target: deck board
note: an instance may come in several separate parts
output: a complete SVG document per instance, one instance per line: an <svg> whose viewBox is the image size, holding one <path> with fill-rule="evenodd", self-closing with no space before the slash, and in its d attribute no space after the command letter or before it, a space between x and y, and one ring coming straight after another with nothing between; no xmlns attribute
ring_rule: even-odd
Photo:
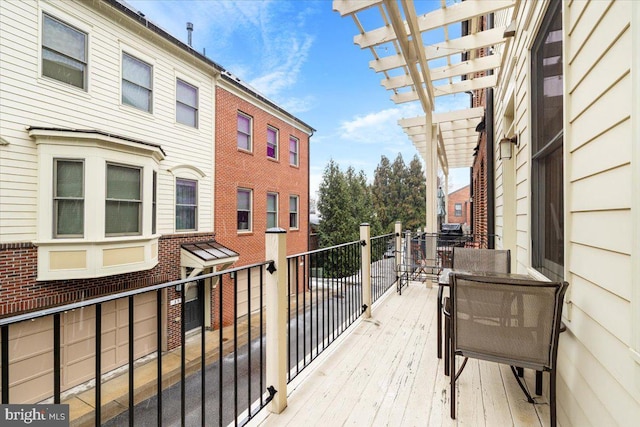
<svg viewBox="0 0 640 427"><path fill-rule="evenodd" d="M264 414L251 421L249 425L262 427L275 426L335 426L339 425L372 426L537 426L548 425L549 410L545 398L538 398L540 406L527 403L508 367L470 359L457 384L457 420L450 419L449 377L444 376L442 360L437 359L435 348L436 332L435 300L438 290L414 281L400 296L392 290L373 306L371 319L359 321L340 338L290 384L288 406L281 414ZM526 372L525 379L529 386L533 386L533 372Z"/></svg>

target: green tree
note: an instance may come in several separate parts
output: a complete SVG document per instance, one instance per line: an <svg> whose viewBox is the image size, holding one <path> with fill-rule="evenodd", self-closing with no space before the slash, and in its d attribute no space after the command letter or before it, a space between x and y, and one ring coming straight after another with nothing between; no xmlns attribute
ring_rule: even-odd
<svg viewBox="0 0 640 427"><path fill-rule="evenodd" d="M393 231L393 224L395 220L392 216L390 210L392 206L389 189L392 171L390 161L386 156L382 155L380 162L375 169L373 183L371 187L371 191L374 210L378 221L384 232L389 232Z"/></svg>
<svg viewBox="0 0 640 427"><path fill-rule="evenodd" d="M409 191L406 187L406 180L407 172L405 163L400 152L391 166L391 175L389 185L390 203L389 207L390 219L394 222L400 220L403 224L403 228L407 228L405 226L407 213L406 211L407 207L406 200Z"/></svg>
<svg viewBox="0 0 640 427"><path fill-rule="evenodd" d="M355 240L356 233L353 229L351 222L346 213L350 211L349 190L345 174L340 170L339 165L331 159L325 167L322 181L319 187L317 205L322 218L318 231L321 247L327 247Z"/></svg>
<svg viewBox="0 0 640 427"><path fill-rule="evenodd" d="M404 219L405 229L414 230L424 226L426 218L426 207L425 203L426 197L426 187L425 176L420 159L415 154L409 165L408 170L406 175L405 186L408 191L406 198L406 207L405 211L406 215Z"/></svg>

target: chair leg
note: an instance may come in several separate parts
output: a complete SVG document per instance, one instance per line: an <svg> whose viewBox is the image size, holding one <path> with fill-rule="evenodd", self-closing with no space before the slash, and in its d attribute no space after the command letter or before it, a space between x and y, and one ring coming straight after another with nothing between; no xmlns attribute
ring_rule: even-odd
<svg viewBox="0 0 640 427"><path fill-rule="evenodd" d="M442 359L442 304L443 286L439 285L438 289L437 302L437 355L438 359Z"/></svg>
<svg viewBox="0 0 640 427"><path fill-rule="evenodd" d="M550 427L556 427L557 423L556 398L556 372L555 368L550 371Z"/></svg>
<svg viewBox="0 0 640 427"><path fill-rule="evenodd" d="M456 419L456 394L455 383L456 379L455 370L455 354L453 351L449 351L449 358L450 368L452 372L450 376L450 416L452 419Z"/></svg>
<svg viewBox="0 0 640 427"><path fill-rule="evenodd" d="M444 359L444 374L449 376L452 371L452 367L450 364L451 342L451 333L450 329L451 325L451 322L448 316L445 316L445 327L444 350L445 354Z"/></svg>
<svg viewBox="0 0 640 427"><path fill-rule="evenodd" d="M543 381L543 376L542 371L537 370L535 376L535 392L538 396L542 395Z"/></svg>

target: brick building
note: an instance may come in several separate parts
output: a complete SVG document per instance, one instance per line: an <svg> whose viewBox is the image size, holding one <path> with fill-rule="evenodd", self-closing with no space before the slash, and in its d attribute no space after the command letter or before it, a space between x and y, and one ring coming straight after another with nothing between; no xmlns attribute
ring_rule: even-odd
<svg viewBox="0 0 640 427"><path fill-rule="evenodd" d="M463 224L465 230L467 231L471 221L470 185L468 185L450 193L449 192L447 206L448 223L454 223Z"/></svg>

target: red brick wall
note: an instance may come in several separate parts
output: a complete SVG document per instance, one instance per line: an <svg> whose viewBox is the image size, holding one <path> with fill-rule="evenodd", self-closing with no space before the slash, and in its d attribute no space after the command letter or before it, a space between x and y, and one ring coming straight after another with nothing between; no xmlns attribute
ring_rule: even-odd
<svg viewBox="0 0 640 427"><path fill-rule="evenodd" d="M447 207L448 215L448 222L450 223L469 224L471 219L470 212L470 186L468 185L449 194ZM455 216L455 207L456 203L461 204L462 210L461 216Z"/></svg>
<svg viewBox="0 0 640 427"><path fill-rule="evenodd" d="M218 87L216 91L216 142L215 213L215 229L217 241L241 254L236 266L265 261L266 201L267 192L278 193L278 225L287 231L287 254L293 254L308 251L308 177L309 169L308 160L309 138L307 134L222 88ZM252 222L252 233L237 233L237 188L253 189ZM252 139L253 149L251 153L237 149L237 116L238 110L252 117L253 131ZM279 129L279 160L275 161L267 158L266 137L267 125ZM289 195L297 195L299 199L299 230L289 230ZM299 167L294 167L289 164L289 136L299 138Z"/></svg>
<svg viewBox="0 0 640 427"><path fill-rule="evenodd" d="M486 162L487 158L486 145L486 134L483 133L480 141L479 150L473 165L473 195L473 234L484 235L488 234L487 209L488 204L487 193L487 187L488 183L487 178Z"/></svg>
<svg viewBox="0 0 640 427"><path fill-rule="evenodd" d="M150 270L91 279L62 280L52 281L36 281L37 271L37 247L30 243L0 244L0 316L4 317L30 311L72 303L110 294L180 279L180 244L212 240L215 234L189 233L191 234L166 235L159 238L159 264ZM169 307L169 343L179 343L180 325L172 321L179 313L180 305ZM168 300L179 297L174 289L169 288Z"/></svg>

